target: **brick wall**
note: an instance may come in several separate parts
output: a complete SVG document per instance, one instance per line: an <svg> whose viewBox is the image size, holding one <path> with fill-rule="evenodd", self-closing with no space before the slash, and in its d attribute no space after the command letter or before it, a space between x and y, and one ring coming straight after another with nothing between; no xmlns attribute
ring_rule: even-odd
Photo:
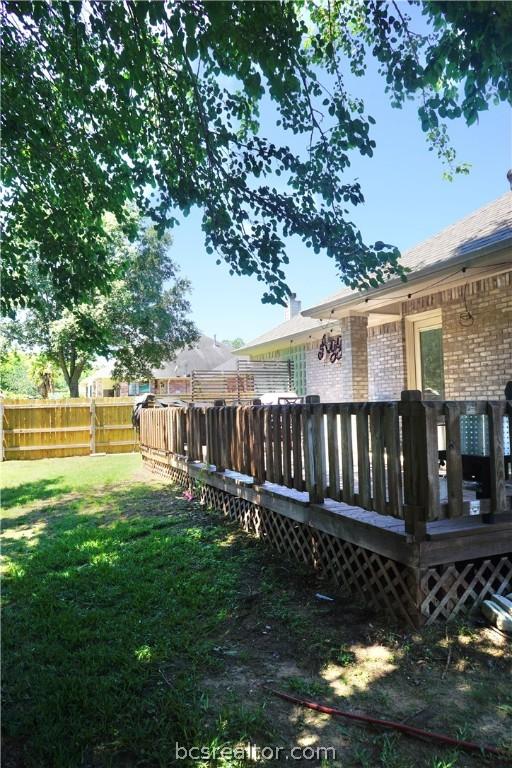
<svg viewBox="0 0 512 768"><path fill-rule="evenodd" d="M465 285L403 303L402 314L411 315L433 309L442 308L442 318L445 391L445 399L502 398L505 383L512 378L512 271L500 275L471 281ZM465 318L466 304L474 320Z"/></svg>
<svg viewBox="0 0 512 768"><path fill-rule="evenodd" d="M512 271L501 275L472 281L462 286L404 302L401 309L403 317L441 308L443 340L445 391L446 399L502 398L505 383L512 378ZM368 329L368 394L370 400L399 399L401 391L407 387L407 377L404 320ZM465 299L473 320L465 318L466 308Z"/></svg>
<svg viewBox="0 0 512 768"><path fill-rule="evenodd" d="M368 400L368 357L367 334L367 316L350 316L340 321L343 339L343 356L341 368L342 378L342 401L351 402L364 401Z"/></svg>
<svg viewBox="0 0 512 768"><path fill-rule="evenodd" d="M404 324L403 320L374 327L368 329L368 377L369 400L395 400L400 399L401 392L407 387L405 360L405 345Z"/></svg>
<svg viewBox="0 0 512 768"><path fill-rule="evenodd" d="M505 383L512 378L512 271L502 275L469 283L466 290L466 301L473 318L473 323L460 316L465 312L464 288L453 290L451 301L443 301L442 312L445 389L446 399L503 398Z"/></svg>
<svg viewBox="0 0 512 768"><path fill-rule="evenodd" d="M342 334L343 355L342 360L331 363L328 359L318 360L318 351L320 338L311 341L303 346L306 364L306 395L319 395L322 402L339 402L362 401L368 399L368 365L367 342L367 317L354 315L336 322L332 329L332 335ZM253 357L252 359L286 359L286 350L281 350Z"/></svg>
<svg viewBox="0 0 512 768"><path fill-rule="evenodd" d="M367 317L354 315L340 320L339 327L333 328L332 335L342 334L342 359L332 364L328 359L318 360L318 346L313 347L307 351L307 394L319 394L322 402L346 402L367 400L368 394Z"/></svg>
<svg viewBox="0 0 512 768"><path fill-rule="evenodd" d="M505 383L512 378L512 270L502 275L472 281L462 286L403 302L401 312L403 318L433 309L441 309L443 335L445 399L502 398ZM324 402L400 399L400 392L407 387L407 376L405 342L405 319L368 329L366 317L354 315L340 320L333 330L334 334L341 332L343 341L343 359L333 364L317 360L318 340L305 346L306 361L307 394L318 394ZM473 317L472 324L462 316L466 309L464 298Z"/></svg>
<svg viewBox="0 0 512 768"><path fill-rule="evenodd" d="M191 393L191 379L187 377L178 377L170 379L150 379L150 392L157 395L175 395L183 397L189 397ZM127 382L120 383L120 396L129 396L129 386Z"/></svg>
<svg viewBox="0 0 512 768"><path fill-rule="evenodd" d="M342 361L331 362L325 358L320 361L318 358L318 346L316 345L306 349L306 365L307 387L307 394L319 395L322 402L339 402L342 398L342 378L341 373Z"/></svg>
<svg viewBox="0 0 512 768"><path fill-rule="evenodd" d="M294 351L299 351L305 362L305 371L301 368L300 373L294 369L295 378L301 379L295 383L295 388L298 394L319 395L322 402L336 402L341 400L342 396L341 361L332 364L327 360L318 361L318 353L320 337L301 345ZM288 348L258 355L250 356L254 360L279 360L292 359L297 366L297 361ZM333 336L340 332L338 328L333 327Z"/></svg>
<svg viewBox="0 0 512 768"><path fill-rule="evenodd" d="M174 395L184 395L191 396L191 379L189 378L182 377L180 378L170 379L166 385L166 390L167 394Z"/></svg>

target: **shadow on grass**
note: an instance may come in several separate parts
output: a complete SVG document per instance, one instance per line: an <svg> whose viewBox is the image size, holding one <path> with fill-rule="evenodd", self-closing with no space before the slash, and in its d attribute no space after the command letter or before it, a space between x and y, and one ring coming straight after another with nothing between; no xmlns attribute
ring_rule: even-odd
<svg viewBox="0 0 512 768"><path fill-rule="evenodd" d="M495 741L500 724L507 723L508 660L494 653L491 641L472 629L434 629L422 634L407 632L373 615L360 601L334 593L335 603L320 602L314 595L332 588L308 571L263 546L171 490L139 485L61 501L18 517L15 524L28 535L6 539L7 575L4 581L4 763L7 767L72 768L167 766L175 764L175 744L210 747L247 740L259 745L335 744L344 767L477 766L482 762L441 750L315 715L269 696L259 684L265 683L348 710L359 710L464 737ZM318 765L320 761L293 761L295 765Z"/></svg>
<svg viewBox="0 0 512 768"><path fill-rule="evenodd" d="M236 537L197 507L169 491L151 490L144 486L105 493L96 499L62 501L17 517L15 524L26 536L6 538L3 548L7 563L3 624L5 765L54 766L168 764L176 742L194 744L198 736L216 738L218 725L205 726L205 707L199 682L206 673L214 674L219 664L213 638L232 617L248 549L236 546ZM102 502L101 512L93 504Z"/></svg>
<svg viewBox="0 0 512 768"><path fill-rule="evenodd" d="M16 486L4 488L1 493L1 502L3 510L7 510L17 506L22 506L36 502L46 500L55 497L56 493L61 494L68 493L71 489L64 484L65 477L53 477L55 478L43 479L33 482L28 482L20 484Z"/></svg>

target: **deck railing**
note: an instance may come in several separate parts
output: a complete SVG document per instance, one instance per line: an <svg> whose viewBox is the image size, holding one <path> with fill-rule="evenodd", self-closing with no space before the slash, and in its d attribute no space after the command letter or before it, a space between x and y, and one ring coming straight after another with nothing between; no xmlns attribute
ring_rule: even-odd
<svg viewBox="0 0 512 768"><path fill-rule="evenodd" d="M405 392L402 401L297 405L199 407L148 409L142 412L140 438L142 449L215 466L217 471L230 470L252 477L256 484L270 483L308 493L310 503L320 503L329 498L381 514L404 519L406 531L421 539L429 521L480 513L486 522L492 522L495 515L511 511L511 497L507 495L507 473L511 470L504 451L505 425L512 419L512 401L422 401ZM464 476L463 455L461 451L461 422L468 415L485 417L488 434L489 455L480 462L487 481L471 490ZM482 488L487 488L487 497L482 497Z"/></svg>

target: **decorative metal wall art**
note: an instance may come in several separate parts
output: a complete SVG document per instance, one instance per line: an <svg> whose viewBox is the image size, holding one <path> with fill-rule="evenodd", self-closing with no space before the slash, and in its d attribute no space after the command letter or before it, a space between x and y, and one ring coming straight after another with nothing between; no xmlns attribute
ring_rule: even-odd
<svg viewBox="0 0 512 768"><path fill-rule="evenodd" d="M332 364L342 359L342 335L332 336L324 334L320 343L318 353L318 360L328 359Z"/></svg>

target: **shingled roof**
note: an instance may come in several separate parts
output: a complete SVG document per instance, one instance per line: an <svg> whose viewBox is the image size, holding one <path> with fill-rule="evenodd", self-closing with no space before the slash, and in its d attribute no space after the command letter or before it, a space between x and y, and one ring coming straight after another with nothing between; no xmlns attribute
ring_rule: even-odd
<svg viewBox="0 0 512 768"><path fill-rule="evenodd" d="M410 277L415 277L447 267L451 262L465 257L469 258L485 250L498 249L512 243L512 193L508 192L407 251L401 256L401 264L411 270ZM320 320L307 315L311 312L317 312L341 301L345 302L360 296L368 296L372 291L361 293L354 291L348 287L344 287L291 319L282 323L253 340L240 351L245 352L254 348L269 345L279 340L285 341L298 336L304 337L307 333L329 325L330 320ZM390 280L390 287L396 284L398 280ZM375 290L383 291L383 286Z"/></svg>
<svg viewBox="0 0 512 768"><path fill-rule="evenodd" d="M233 350L224 344L218 342L213 338L202 335L193 347L180 350L173 361L166 362L161 368L152 370L152 378L159 379L189 376L193 370L213 370L223 365L231 365L236 369L236 359L233 355ZM108 379L112 377L113 361L104 363L102 367L95 370L87 377L81 380L81 384L86 384L101 378Z"/></svg>
<svg viewBox="0 0 512 768"><path fill-rule="evenodd" d="M176 358L172 361L168 362L160 369L153 370L152 374L154 378L170 378L186 376L190 375L193 370L212 370L233 357L233 353L232 349L210 337L202 335L194 346L190 349L186 348L177 353Z"/></svg>
<svg viewBox="0 0 512 768"><path fill-rule="evenodd" d="M261 335L253 340L247 345L236 351L236 353L244 353L246 350L271 344L274 340L291 340L298 336L302 336L309 332L317 331L328 325L329 321L321 321L315 318L307 317L300 313L290 319L282 323Z"/></svg>
<svg viewBox="0 0 512 768"><path fill-rule="evenodd" d="M424 241L403 253L400 262L404 267L409 268L415 277L425 271L433 272L438 265L440 269L448 265L450 261L474 255L485 249L504 247L512 238L512 192L508 191L503 195ZM346 287L325 298L313 307L308 308L307 312L359 294ZM369 295L373 291L367 291L364 295Z"/></svg>

